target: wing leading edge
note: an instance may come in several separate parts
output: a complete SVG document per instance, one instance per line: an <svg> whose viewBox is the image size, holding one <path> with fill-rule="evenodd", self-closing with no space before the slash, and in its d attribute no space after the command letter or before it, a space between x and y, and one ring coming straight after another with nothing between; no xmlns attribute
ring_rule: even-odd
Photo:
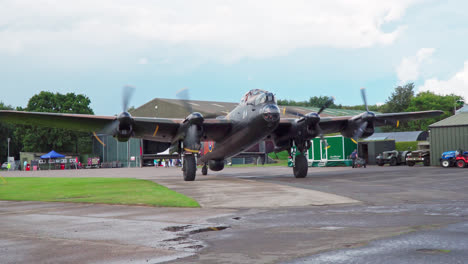
<svg viewBox="0 0 468 264"><path fill-rule="evenodd" d="M82 132L97 132L101 131L112 123L116 118L116 116L101 116L78 114L29 112L5 110L0 110L0 122L24 125L28 125L52 128L58 128ZM174 137L177 133L180 124L184 122L184 119L155 118L156 117L134 117L134 136L140 138L154 141L171 142ZM205 132L204 140L218 140L231 130L232 122L228 120L206 119L203 124L203 128Z"/></svg>
<svg viewBox="0 0 468 264"><path fill-rule="evenodd" d="M437 110L431 111L408 112L375 114L375 126L395 125L401 121L409 121L435 117L443 114L443 111ZM321 119L319 125L323 129L324 133L334 133L341 132L347 125L349 120L356 117L354 116L344 116L340 117L325 117Z"/></svg>

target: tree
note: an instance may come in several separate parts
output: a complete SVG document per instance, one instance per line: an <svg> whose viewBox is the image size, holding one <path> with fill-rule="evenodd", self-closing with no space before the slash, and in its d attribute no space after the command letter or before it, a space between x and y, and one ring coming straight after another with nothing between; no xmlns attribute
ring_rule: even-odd
<svg viewBox="0 0 468 264"><path fill-rule="evenodd" d="M53 149L60 152L66 152L85 153L91 151L91 139L88 133L70 131L68 130L52 128L43 128L27 126L16 126L15 136L23 143L23 151L34 152L47 152ZM31 97L24 111L43 112L70 113L83 114L94 114L92 109L89 106L91 102L89 98L84 95L71 93L63 94L42 91L38 94Z"/></svg>
<svg viewBox="0 0 468 264"><path fill-rule="evenodd" d="M13 125L0 123L0 162L3 162L7 160L8 152L8 140L6 139L10 138L11 140L9 145L10 149L10 156L15 156L16 159L20 158L19 157L19 150L21 149L21 145L19 141L15 138L14 134L15 128ZM0 110L13 110L13 107L9 105L6 105L2 102L0 102Z"/></svg>
<svg viewBox="0 0 468 264"><path fill-rule="evenodd" d="M394 92L392 94L387 100L385 106L382 110L387 113L402 112L409 107L411 101L414 96L414 83L408 83L407 85L401 86L396 87Z"/></svg>
<svg viewBox="0 0 468 264"><path fill-rule="evenodd" d="M441 110L445 112L442 115L434 118L412 121L405 125L405 130L410 131L420 130L424 131L428 130L429 125L453 115L454 106L457 105L457 101L464 101L463 97L459 96L453 94L444 96L435 94L431 92L427 91L428 92L422 92L412 99L409 106L404 111L410 112L414 111L437 110Z"/></svg>
<svg viewBox="0 0 468 264"><path fill-rule="evenodd" d="M280 99L277 101L278 105L285 106L293 106L312 107L321 108L329 99L329 97L325 96L319 96L321 97L313 96L315 97L310 97L308 101L302 101L286 100L282 100ZM329 107L330 108L339 109L343 108L341 107L343 106L332 103Z"/></svg>

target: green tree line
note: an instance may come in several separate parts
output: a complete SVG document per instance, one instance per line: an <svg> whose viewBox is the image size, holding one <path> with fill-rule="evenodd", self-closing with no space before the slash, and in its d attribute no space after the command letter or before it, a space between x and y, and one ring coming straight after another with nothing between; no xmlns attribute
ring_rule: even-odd
<svg viewBox="0 0 468 264"><path fill-rule="evenodd" d="M460 108L463 104L464 98L453 94L444 96L435 94L431 92L421 92L415 95L414 87L415 89L414 83L409 83L402 86L397 86L383 105L368 105L370 111L385 113L406 112L433 110L441 110L445 112L439 117L402 123L398 128L389 126L381 128L384 131L427 131L429 125L438 121L446 118L454 114L454 108ZM278 100L278 105L292 106L321 107L324 103L327 97L321 97L312 97L307 101L301 101L297 102L293 100ZM329 108L335 108L353 110L360 110L365 111L365 105L348 106L338 105L333 105Z"/></svg>
<svg viewBox="0 0 468 264"><path fill-rule="evenodd" d="M25 125L13 125L0 123L0 145L1 151L0 156L0 160L6 160L7 152L7 138L11 138L10 147L10 156L15 156L15 159L19 159L19 152L48 152L52 150L65 153L91 153L92 139L90 133L78 132L62 129L36 127ZM95 114L90 106L91 100L86 96L81 94L69 93L65 94L42 91L30 98L25 108L17 107L16 110L23 111L61 113L90 114ZM0 110L13 110L13 107L0 102Z"/></svg>

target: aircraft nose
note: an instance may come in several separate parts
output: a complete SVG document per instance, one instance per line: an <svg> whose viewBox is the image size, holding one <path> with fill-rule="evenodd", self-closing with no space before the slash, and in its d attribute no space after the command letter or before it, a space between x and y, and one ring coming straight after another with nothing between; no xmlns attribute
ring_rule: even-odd
<svg viewBox="0 0 468 264"><path fill-rule="evenodd" d="M261 111L263 118L268 122L276 122L279 120L280 116L280 111L277 105L271 104L264 106Z"/></svg>

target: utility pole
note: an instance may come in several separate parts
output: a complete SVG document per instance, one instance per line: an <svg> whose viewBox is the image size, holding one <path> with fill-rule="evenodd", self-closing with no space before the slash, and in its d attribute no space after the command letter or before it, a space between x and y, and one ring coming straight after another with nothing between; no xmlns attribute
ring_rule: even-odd
<svg viewBox="0 0 468 264"><path fill-rule="evenodd" d="M9 147L11 139L12 138L7 138L8 146L8 154L7 159L9 163L10 152L9 151Z"/></svg>

